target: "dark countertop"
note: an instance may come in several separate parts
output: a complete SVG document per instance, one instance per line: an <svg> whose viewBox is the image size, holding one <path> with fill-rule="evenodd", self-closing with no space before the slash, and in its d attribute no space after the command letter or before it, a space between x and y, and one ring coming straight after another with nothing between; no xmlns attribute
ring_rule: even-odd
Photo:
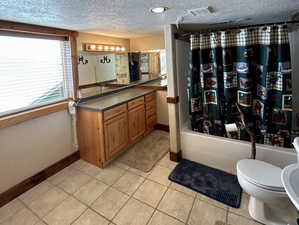
<svg viewBox="0 0 299 225"><path fill-rule="evenodd" d="M84 102L78 104L77 107L96 111L103 111L132 100L142 96L146 95L155 91L156 90L150 89L149 89L127 88L129 89L127 89L111 94Z"/></svg>

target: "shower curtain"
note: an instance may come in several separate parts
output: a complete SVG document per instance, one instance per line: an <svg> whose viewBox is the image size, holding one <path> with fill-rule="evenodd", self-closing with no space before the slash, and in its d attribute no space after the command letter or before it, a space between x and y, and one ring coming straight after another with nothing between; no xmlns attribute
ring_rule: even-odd
<svg viewBox="0 0 299 225"><path fill-rule="evenodd" d="M227 134L223 125L240 121L239 114L235 103L238 103L245 116L247 124L257 135L257 143L267 144L284 147L291 147L292 107L292 89L290 51L287 27L283 25L277 25L216 32L191 36L191 57L189 83L189 98L192 130L200 132L242 140L250 140L245 130Z"/></svg>

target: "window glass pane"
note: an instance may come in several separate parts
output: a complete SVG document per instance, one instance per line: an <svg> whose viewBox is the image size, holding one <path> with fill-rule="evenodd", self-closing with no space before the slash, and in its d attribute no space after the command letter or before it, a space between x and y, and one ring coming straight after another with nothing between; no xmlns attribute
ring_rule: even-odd
<svg viewBox="0 0 299 225"><path fill-rule="evenodd" d="M0 114L4 114L10 112L28 108L60 100L66 98L66 91L64 79L63 50L63 42L58 40L54 40L31 38L4 36L0 36Z"/></svg>

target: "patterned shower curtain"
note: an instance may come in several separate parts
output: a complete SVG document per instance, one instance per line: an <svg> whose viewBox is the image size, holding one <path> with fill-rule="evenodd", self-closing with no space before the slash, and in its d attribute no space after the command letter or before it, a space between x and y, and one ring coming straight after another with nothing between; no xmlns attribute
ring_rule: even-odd
<svg viewBox="0 0 299 225"><path fill-rule="evenodd" d="M274 26L259 27L236 30L215 32L191 36L191 61L189 83L189 98L192 130L200 132L242 140L249 140L249 136L244 130L234 133L227 134L223 125L240 121L239 114L235 103L238 103L245 116L247 124L256 134L258 143L287 147L291 147L292 90L290 52L287 26Z"/></svg>

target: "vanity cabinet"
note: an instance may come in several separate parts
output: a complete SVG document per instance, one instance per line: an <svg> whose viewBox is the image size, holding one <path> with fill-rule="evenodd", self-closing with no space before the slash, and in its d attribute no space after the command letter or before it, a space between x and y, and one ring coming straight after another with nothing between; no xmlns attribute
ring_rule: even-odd
<svg viewBox="0 0 299 225"><path fill-rule="evenodd" d="M112 157L118 153L128 145L129 138L128 137L128 129L127 114L123 113L105 122L104 123L105 148L105 155L107 159L111 159Z"/></svg>
<svg viewBox="0 0 299 225"><path fill-rule="evenodd" d="M156 123L156 96L154 91L153 93L143 96L103 111L94 111L83 108L78 108L78 135L80 155L81 158L99 167L103 167L150 131Z"/></svg>
<svg viewBox="0 0 299 225"><path fill-rule="evenodd" d="M146 124L147 132L148 132L154 129L155 124L156 126L157 120L157 113L156 108L157 110L156 103L156 93L152 93L150 94L145 96L145 100L146 114Z"/></svg>
<svg viewBox="0 0 299 225"><path fill-rule="evenodd" d="M129 137L131 142L135 141L145 133L146 126L145 109L144 101L144 97L142 97L128 103L128 113L129 133Z"/></svg>

